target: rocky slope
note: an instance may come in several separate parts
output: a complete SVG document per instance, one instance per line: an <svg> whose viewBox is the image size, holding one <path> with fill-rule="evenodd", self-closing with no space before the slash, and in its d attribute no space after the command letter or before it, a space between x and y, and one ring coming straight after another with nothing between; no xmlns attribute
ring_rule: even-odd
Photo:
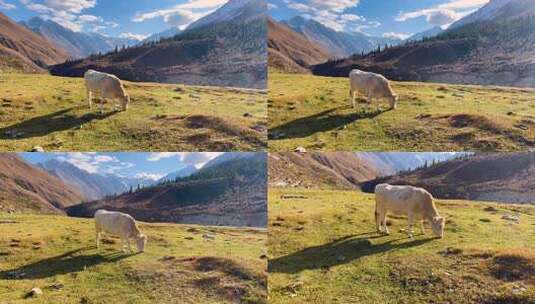
<svg viewBox="0 0 535 304"><path fill-rule="evenodd" d="M14 70L26 72L44 72L47 66L65 61L69 55L62 49L43 37L31 31L25 27L15 22L5 15L0 12L0 70Z"/></svg>
<svg viewBox="0 0 535 304"><path fill-rule="evenodd" d="M266 2L258 0L247 0L243 7L242 14L238 15L236 19L205 23L201 26L191 28L176 36L156 42L129 48L99 56L92 56L88 58L57 65L51 68L51 74L61 76L81 77L88 68L92 68L112 73L125 80L202 85L225 86L255 88L265 88L267 75L266 24L264 15L258 15L256 7ZM223 7L211 14L217 14ZM209 15L203 18L211 19Z"/></svg>
<svg viewBox="0 0 535 304"><path fill-rule="evenodd" d="M15 211L47 213L62 213L61 209L67 206L80 203L84 198L79 189L65 184L58 178L30 164L14 153L2 153L0 156L0 211Z"/></svg>
<svg viewBox="0 0 535 304"><path fill-rule="evenodd" d="M247 157L235 158L207 167L188 177L174 181L166 182L114 197L73 206L67 209L68 214L74 216L91 217L97 209L102 208L126 212L143 221L189 223L210 225L247 226L264 227L266 223L267 213L266 159L264 153L254 153Z"/></svg>
<svg viewBox="0 0 535 304"><path fill-rule="evenodd" d="M535 156L535 152L520 153L478 154L448 161L397 176L382 178L363 184L362 189L371 193L377 183L385 182L393 184L407 184L422 187L428 190L438 198L479 200L518 203L535 203Z"/></svg>
<svg viewBox="0 0 535 304"><path fill-rule="evenodd" d="M380 73L393 80L408 81L422 81L469 84L514 86L523 87L535 87L535 7L530 0L513 0L505 2L494 0L480 10L486 12L488 6L494 7L495 3L501 2L492 12L482 14L486 18L480 17L476 18L469 16L459 21L457 25L435 37L386 49L380 52L374 52L364 55L355 55L344 59L315 66L312 70L316 75L346 77L348 72L354 68Z"/></svg>
<svg viewBox="0 0 535 304"><path fill-rule="evenodd" d="M321 47L311 42L304 36L296 32L287 26L269 18L268 21L268 65L281 71L293 73L307 73L309 66L327 61L331 55Z"/></svg>

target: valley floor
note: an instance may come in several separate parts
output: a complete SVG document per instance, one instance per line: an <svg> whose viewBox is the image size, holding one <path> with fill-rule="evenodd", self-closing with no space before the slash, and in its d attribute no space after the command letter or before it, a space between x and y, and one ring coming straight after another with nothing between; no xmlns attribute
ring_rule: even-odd
<svg viewBox="0 0 535 304"><path fill-rule="evenodd" d="M284 74L277 72L270 72L268 109L269 117L269 151L291 151L300 146L310 150L338 151L503 151L524 150L535 147L535 90L529 89L402 82L393 82L393 89L399 96L398 110L387 111L387 102L382 100L382 110L376 111L375 103L368 113L363 111L365 100L361 94L358 99L357 111L352 108L349 96L348 78L334 78L297 74Z"/></svg>
<svg viewBox="0 0 535 304"><path fill-rule="evenodd" d="M505 303L514 304L535 303L535 206L488 203L457 200L438 200L437 209L446 218L445 239L432 238L431 228L427 227L425 235L419 234L419 229L415 229L415 238L411 241L401 229L406 228L406 218L389 217L391 236L382 236L375 232L373 195L354 191L308 190L272 188L269 194L269 293L270 303L411 303L481 303L492 304ZM504 219L504 216L518 216L519 221Z"/></svg>
<svg viewBox="0 0 535 304"><path fill-rule="evenodd" d="M82 78L69 78L32 74L8 74L0 74L0 151L28 151L35 146L41 146L47 151L239 151L254 151L266 148L266 93L258 90L145 83L125 82L125 87L131 98L131 103L127 112L115 112L113 102L105 105L103 114L98 113L98 104L92 110L88 108L84 83Z"/></svg>
<svg viewBox="0 0 535 304"><path fill-rule="evenodd" d="M139 254L124 254L117 250L120 246L120 239L105 237L102 248L98 251L94 245L94 225L92 220L80 219L63 216L0 214L0 303L179 303L266 303L266 273L265 244L267 237L265 230L258 229L169 224L153 224L141 223L140 228L148 237L146 252ZM27 293L36 286L43 291L43 296L25 298Z"/></svg>

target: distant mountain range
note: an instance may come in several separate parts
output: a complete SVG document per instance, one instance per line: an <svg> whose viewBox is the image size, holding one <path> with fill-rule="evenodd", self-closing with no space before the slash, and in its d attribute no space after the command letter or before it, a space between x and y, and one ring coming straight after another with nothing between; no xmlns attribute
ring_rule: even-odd
<svg viewBox="0 0 535 304"><path fill-rule="evenodd" d="M379 177L393 175L403 171L416 169L427 164L431 164L451 159L459 155L455 153L400 153L361 152L357 153L345 152L310 153L299 153L289 152L287 153L271 153L269 161L269 185L279 187L311 187L349 189L358 188L362 182L373 180Z"/></svg>
<svg viewBox="0 0 535 304"><path fill-rule="evenodd" d="M162 39L171 38L183 32L175 26L164 31L157 33L151 35L142 41L141 43L155 42L159 42Z"/></svg>
<svg viewBox="0 0 535 304"><path fill-rule="evenodd" d="M300 16L296 16L289 20L280 22L295 30L294 31L303 35L313 42L317 43L331 54L331 56L337 58L346 57L356 53L366 53L386 44L393 45L399 44L403 40L368 36L364 34L356 32L349 33L347 32L336 31L312 19L307 19Z"/></svg>
<svg viewBox="0 0 535 304"><path fill-rule="evenodd" d="M127 178L114 175L102 175L88 172L77 167L67 162L51 159L45 162L36 165L55 176L74 189L78 189L83 195L84 201L90 201L99 199L109 195L114 195L128 191L139 186L147 186L155 183L157 181L141 178Z"/></svg>
<svg viewBox="0 0 535 304"><path fill-rule="evenodd" d="M195 166L189 165L181 169L174 172L168 174L158 180L158 182L173 181L174 181L181 178L187 177L197 172L198 170Z"/></svg>
<svg viewBox="0 0 535 304"><path fill-rule="evenodd" d="M56 46L45 38L35 33L23 26L13 21L8 17L0 12L0 72L12 70L33 73L44 73L48 65L59 63L64 61L68 58L68 54L58 46Z"/></svg>
<svg viewBox="0 0 535 304"><path fill-rule="evenodd" d="M442 27L436 26L435 27L413 35L403 41L413 42L422 40L425 38L430 38L434 37L445 31L441 28Z"/></svg>
<svg viewBox="0 0 535 304"><path fill-rule="evenodd" d="M134 81L145 81L169 83L180 83L200 85L230 86L256 88L265 88L267 73L267 53L265 39L267 31L266 24L266 2L262 0L231 0L214 12L200 19L179 35L153 43L137 46L98 56L94 56L53 66L50 70L53 75L81 77L87 69L91 68L115 74L122 79Z"/></svg>
<svg viewBox="0 0 535 304"><path fill-rule="evenodd" d="M437 199L461 199L491 201L515 203L535 203L535 153L531 152L523 153L500 153L494 154L484 153L471 155L432 165L413 171L390 177L381 178L372 181L366 182L361 185L364 191L372 192L376 184L385 182L400 185L413 185L425 188L433 194Z"/></svg>
<svg viewBox="0 0 535 304"><path fill-rule="evenodd" d="M356 68L383 74L389 79L405 81L424 81L469 84L535 87L535 6L532 0L491 0L488 4L472 14L465 17L454 24L447 30L433 37L416 42L411 42L364 55L354 55L347 58L316 65L311 69L315 75L347 77L350 70Z"/></svg>
<svg viewBox="0 0 535 304"><path fill-rule="evenodd" d="M230 157L224 154L219 161L214 160L212 164L187 177L125 193L117 196L69 207L66 212L72 216L91 217L97 209L119 210L131 214L138 219L146 221L189 223L216 225L265 227L267 219L266 158L264 153L250 153L240 157Z"/></svg>
<svg viewBox="0 0 535 304"><path fill-rule="evenodd" d="M45 20L39 17L34 17L26 21L20 23L36 33L44 37L67 52L72 59L84 58L93 54L106 53L116 48L120 48L137 44L140 41L126 38L108 37L98 33L93 33L75 32L51 20Z"/></svg>

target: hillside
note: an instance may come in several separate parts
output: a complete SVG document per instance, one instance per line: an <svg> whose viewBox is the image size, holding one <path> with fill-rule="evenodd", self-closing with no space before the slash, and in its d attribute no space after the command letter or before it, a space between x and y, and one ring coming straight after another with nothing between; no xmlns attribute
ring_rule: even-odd
<svg viewBox="0 0 535 304"><path fill-rule="evenodd" d="M63 216L23 215L8 215L0 213L2 234L0 234L0 294L4 303L62 303L69 304L92 303L137 303L141 304L158 303L167 304L176 303L177 299L184 304L204 303L209 304L253 303L260 304L267 303L267 283L266 261L263 257L266 253L265 244L267 236L266 230L198 226L190 225L140 223L140 228L149 238L143 254L124 254L119 251L120 239L108 236L104 237L100 251L95 248L94 224L92 220L71 218ZM34 287L40 288L44 294L39 297L28 297L27 293Z"/></svg>
<svg viewBox="0 0 535 304"><path fill-rule="evenodd" d="M524 87L535 87L535 21L535 8L531 0L513 0L496 9L488 18L476 18L470 22L472 14L467 22L459 21L458 25L434 37L389 48L379 52L374 52L364 55L359 54L343 59L317 65L311 69L315 75L346 77L350 70L355 68L380 73L390 79L404 81L417 81ZM494 0L487 5L490 5L501 0Z"/></svg>
<svg viewBox="0 0 535 304"><path fill-rule="evenodd" d="M316 64L327 61L330 56L328 52L310 41L304 36L294 31L286 25L279 23L269 17L267 22L268 32L268 66L284 72L297 73L307 73L310 66Z"/></svg>
<svg viewBox="0 0 535 304"><path fill-rule="evenodd" d="M67 186L59 179L49 174L45 171L31 165L15 154L11 153L2 153L0 156L0 212L27 212L50 213L62 213L61 208L81 202L83 197L79 189Z"/></svg>
<svg viewBox="0 0 535 304"><path fill-rule="evenodd" d="M111 101L104 106L104 114L99 114L97 109L90 110L87 105L85 86L82 78L67 78L42 75L0 74L0 124L0 150L9 151L30 151L36 144L48 151L246 151L263 149L266 145L266 109L265 105L266 93L258 90L145 83L125 82L126 90L130 95L132 101L127 112L114 112Z"/></svg>
<svg viewBox="0 0 535 304"><path fill-rule="evenodd" d="M271 153L269 156L269 185L280 187L321 187L349 189L354 188L361 182L376 178L380 173L370 163L359 158L356 153L346 152L320 153L289 153Z"/></svg>
<svg viewBox="0 0 535 304"><path fill-rule="evenodd" d="M267 62L266 37L266 19L253 13L252 18L241 19L212 23L191 29L171 38L133 47L99 56L92 56L86 59L66 62L52 67L51 74L59 76L80 77L89 68L112 73L125 80L136 81L198 85L223 86L266 89ZM254 5L258 0L247 0Z"/></svg>
<svg viewBox="0 0 535 304"><path fill-rule="evenodd" d="M370 110L365 112L365 98L360 94L357 99L357 109L353 109L348 95L348 78L324 77L308 75L294 75L272 72L269 78L269 97L268 101L269 125L269 151L292 151L301 146L308 150L325 151L524 151L535 147L535 122L533 112L535 105L535 90L511 88L405 82L392 82L393 90L399 97L398 110L389 111L385 102L381 103L382 109L377 112L375 103Z"/></svg>
<svg viewBox="0 0 535 304"><path fill-rule="evenodd" d="M188 223L211 225L265 227L266 223L267 204L266 183L266 159L262 152L251 157L232 160L202 170L188 177L148 187L114 197L73 206L67 209L67 213L72 216L92 217L95 211L99 209L119 210L128 213L141 220L153 222L165 222Z"/></svg>
<svg viewBox="0 0 535 304"><path fill-rule="evenodd" d="M0 11L0 71L14 71L38 73L44 72L47 66L65 61L68 57L65 51L39 35L34 33L20 24L18 24L2 13Z"/></svg>
<svg viewBox="0 0 535 304"><path fill-rule="evenodd" d="M60 47L68 54L70 58L84 58L92 54L105 53L117 48L133 45L139 42L135 40L113 37L109 37L96 33L75 32L62 26L51 20L45 20L39 17L35 17L20 23L29 29L45 38L55 45Z"/></svg>
<svg viewBox="0 0 535 304"><path fill-rule="evenodd" d="M483 154L476 154L476 156L453 160L411 172L391 177L383 178L366 183L361 188L366 191L373 192L374 185L381 182L385 182L393 184L408 184L423 187L429 191L437 198L479 200L518 203L535 203L535 154L530 152L523 153Z"/></svg>
<svg viewBox="0 0 535 304"><path fill-rule="evenodd" d="M374 215L374 195L359 192L337 190L269 189L269 237L268 241L269 261L269 303L367 303L414 304L442 303L471 304L475 303L496 304L522 304L535 302L535 245L533 241L535 214L535 206L508 205L460 200L440 200L437 206L441 215L446 217L445 233L443 240L431 237L431 229L427 226L426 235L421 235L418 228L413 240L408 239L405 232L399 230L406 228L406 217L388 217L390 236L380 235L375 232Z"/></svg>

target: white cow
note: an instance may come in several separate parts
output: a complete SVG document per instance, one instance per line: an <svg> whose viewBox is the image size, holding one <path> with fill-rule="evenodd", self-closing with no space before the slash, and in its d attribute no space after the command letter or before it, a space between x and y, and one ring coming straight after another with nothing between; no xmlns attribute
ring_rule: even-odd
<svg viewBox="0 0 535 304"><path fill-rule="evenodd" d="M103 210L102 209L96 211L94 216L96 233L96 245L98 249L100 245L100 236L102 232L114 235L121 237L122 245L122 251L125 252L125 245L127 245L129 252L133 251L130 245L130 238L135 239L137 248L139 252L143 252L148 238L140 232L133 217L127 214L119 212Z"/></svg>
<svg viewBox="0 0 535 304"><path fill-rule="evenodd" d="M371 105L374 98L383 98L388 99L391 109L396 109L397 107L398 96L393 91L388 80L384 76L377 74L354 69L349 73L350 83L350 88L349 92L353 107L356 108L355 100L357 92L358 92L367 96L367 101L366 110Z"/></svg>
<svg viewBox="0 0 535 304"><path fill-rule="evenodd" d="M415 220L420 221L422 234L425 234L423 222L425 219L430 223L434 234L438 237L442 238L444 233L444 218L440 216L435 206L433 197L426 189L410 186L395 186L387 184L378 184L375 189L375 194L376 206L375 213L377 232L389 234L386 222L387 211L395 214L408 216L408 234L412 240L412 226Z"/></svg>
<svg viewBox="0 0 535 304"><path fill-rule="evenodd" d="M121 103L121 108L123 111L127 110L130 99L129 95L126 92L120 79L114 75L100 72L93 70L88 70L84 75L87 93L89 108L92 109L92 101L93 93L101 97L100 112L104 111L102 109L105 99L119 99Z"/></svg>

